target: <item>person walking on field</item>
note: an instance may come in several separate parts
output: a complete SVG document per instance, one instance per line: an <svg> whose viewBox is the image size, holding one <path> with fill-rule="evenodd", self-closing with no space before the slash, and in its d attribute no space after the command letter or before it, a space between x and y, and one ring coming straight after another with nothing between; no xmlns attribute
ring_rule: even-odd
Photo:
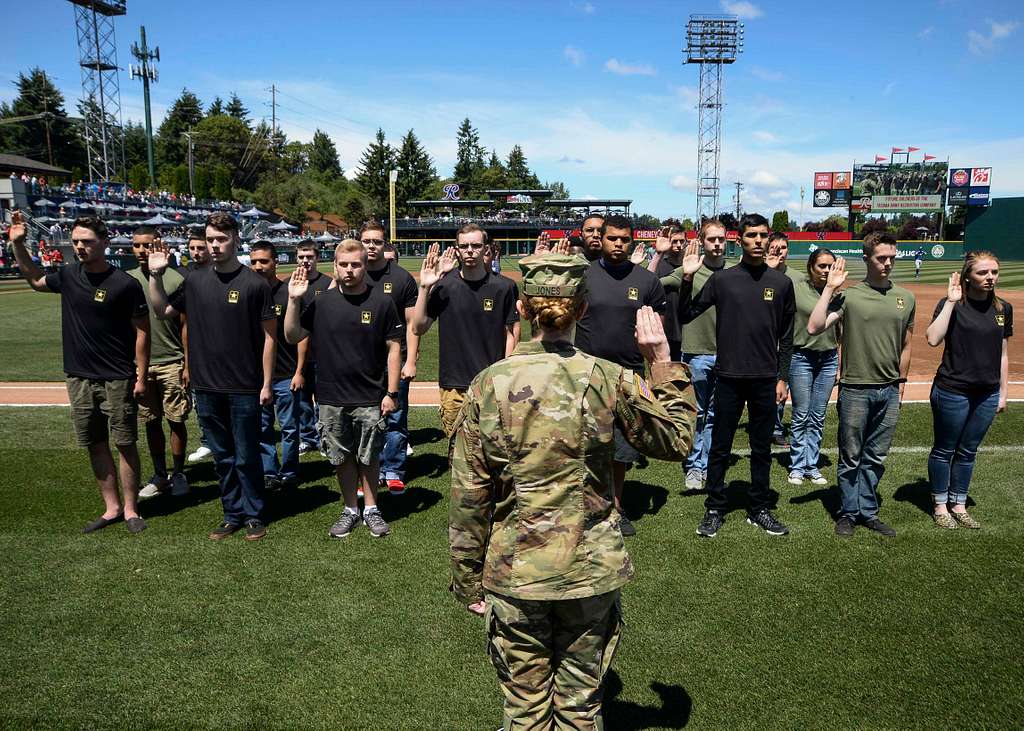
<svg viewBox="0 0 1024 731"><path fill-rule="evenodd" d="M103 255L109 240L105 224L96 217L81 217L74 222L71 233L75 259L54 272L45 275L32 260L25 246L27 227L20 212L15 211L8 234L21 275L34 291L61 294L61 319L64 371L77 443L86 450L106 508L102 515L86 525L82 532L90 533L124 519L129 533L139 533L147 527L137 509L140 463L137 447L137 399L144 396L150 353L150 329L146 298L138 281L111 265ZM111 437L119 454L119 468L115 466L109 443ZM118 494L118 475L121 489Z"/></svg>
<svg viewBox="0 0 1024 731"><path fill-rule="evenodd" d="M839 450L838 481L842 503L834 533L840 537L852 537L857 522L886 537L895 537L896 531L879 519L878 485L884 473L884 464L896 427L910 364L916 301L910 291L893 283L890 278L897 251L896 240L890 233L871 232L863 240L863 255L867 270L865 280L839 293L846 281L845 261L841 257L833 264L822 292L808 319L807 330L810 335L818 335L841 322L842 329L839 341L842 350L838 404L839 426L838 432Z"/></svg>
<svg viewBox="0 0 1024 731"><path fill-rule="evenodd" d="M613 427L637 449L654 458L679 461L689 452L695 420L695 406L686 366L672 361L659 315L646 305L635 312L635 340L651 370L650 382L639 373L581 351L573 345L573 328L586 309L585 258L550 253L522 259L523 294L516 308L533 326L533 340L519 344L512 356L484 369L472 382L455 426L449 523L452 588L457 599L473 612L486 615L488 651L504 695L504 729L602 729L603 681L619 643L621 622L620 591L634 573L615 515L613 485Z"/></svg>
<svg viewBox="0 0 1024 731"><path fill-rule="evenodd" d="M1006 410L1009 366L1007 339L1013 335L1013 308L996 294L999 272L999 259L989 251L972 251L967 254L962 273L951 273L946 297L938 303L925 336L932 348L944 343L942 359L933 382L930 400L933 417L934 441L928 461L928 471L934 506L934 521L937 526L948 529L960 527L978 529L982 525L967 512L966 503L977 451L996 414Z"/></svg>

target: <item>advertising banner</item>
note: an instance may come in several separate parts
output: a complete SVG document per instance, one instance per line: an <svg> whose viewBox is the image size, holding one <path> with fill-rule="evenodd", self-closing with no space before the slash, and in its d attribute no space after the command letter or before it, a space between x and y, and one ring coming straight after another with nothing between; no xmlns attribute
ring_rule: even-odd
<svg viewBox="0 0 1024 731"><path fill-rule="evenodd" d="M990 206L990 192L992 167L963 167L950 169L948 194L947 199L948 205Z"/></svg>
<svg viewBox="0 0 1024 731"><path fill-rule="evenodd" d="M969 187L950 187L948 190L948 205L968 205Z"/></svg>
<svg viewBox="0 0 1024 731"><path fill-rule="evenodd" d="M814 177L814 193L812 197L812 206L816 208L833 207L847 207L850 201L851 175L850 171L840 171L836 172L815 172Z"/></svg>
<svg viewBox="0 0 1024 731"><path fill-rule="evenodd" d="M947 162L932 163L887 163L854 165L851 195L854 209L863 212L869 211L877 213L892 212L934 212L942 209L949 175Z"/></svg>

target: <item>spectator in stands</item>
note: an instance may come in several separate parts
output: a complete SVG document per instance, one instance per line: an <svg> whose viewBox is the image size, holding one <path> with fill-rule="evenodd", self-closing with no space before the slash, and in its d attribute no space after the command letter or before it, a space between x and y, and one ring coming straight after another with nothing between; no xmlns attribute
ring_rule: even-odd
<svg viewBox="0 0 1024 731"><path fill-rule="evenodd" d="M334 268L337 287L309 301L300 315L301 304L307 296L307 269L298 267L289 282L290 304L286 312L285 337L292 344L312 336L312 348L318 353L320 373L316 395L320 409L321 447L335 469L346 507L329 532L330 537L345 538L363 521L375 538L389 534L389 527L377 507L379 456L385 440L384 420L397 406L401 367L400 354L404 324L391 298L380 288L368 286L366 279L366 250L360 241L346 239L336 247ZM360 517L357 492L363 490L364 509Z"/></svg>
<svg viewBox="0 0 1024 731"><path fill-rule="evenodd" d="M412 327L418 288L413 276L399 265L397 261L386 259L385 231L381 223L369 220L361 226L359 237L367 254L366 271L368 285L380 288L382 292L391 298L405 326L403 337L400 342L402 363L396 408L387 417L387 433L384 446L380 459L380 482L393 495L401 495L405 492L406 465L408 442L408 398L410 383L416 378L419 353L419 338Z"/></svg>
<svg viewBox="0 0 1024 731"><path fill-rule="evenodd" d="M86 447L106 508L102 515L85 526L84 533L94 532L124 518L130 533L139 533L147 527L137 510L140 465L137 447L136 399L144 395L150 350L149 323L145 296L136 280L108 263L102 253L108 233L103 222L96 217L77 218L71 234L77 261L46 275L32 262L25 247L27 228L19 211L14 213L10 235L22 276L35 291L61 293L61 314L64 366L73 422L79 446ZM115 465L109 444L111 435L119 454L119 469ZM120 473L121 497L117 492Z"/></svg>
<svg viewBox="0 0 1024 731"><path fill-rule="evenodd" d="M611 215L601 220L601 256L590 264L587 271L586 310L576 326L574 346L587 353L608 360L643 376L644 360L635 338L637 311L647 305L664 317L666 302L665 292L657 276L630 261L629 256L633 241L633 226L631 220L623 216ZM623 535L635 535L635 529L622 507L621 499L626 473L630 466L639 459L640 453L630 445L617 427L614 434L615 448L613 466L615 507L619 514L619 524ZM589 217L584 223L584 228L595 220Z"/></svg>
<svg viewBox="0 0 1024 731"><path fill-rule="evenodd" d="M150 307L151 353L145 395L139 402L139 415L145 426L148 447L155 473L143 486L139 494L140 498L151 498L169 489L173 496L185 496L190 488L184 473L187 438L186 421L191 410L191 404L183 378L185 357L182 335L182 317L160 319ZM140 283L149 306L149 253L154 243L161 239L155 227L143 225L135 229L132 238L133 253L140 264L127 272ZM183 284L184 278L176 271L170 268L164 275L164 288L172 294ZM162 424L166 418L171 436L172 472L168 472L166 460L166 442Z"/></svg>
<svg viewBox="0 0 1024 731"><path fill-rule="evenodd" d="M299 412L300 444L300 454L319 449L320 440L316 425L319 417L314 398L316 387L316 359L312 348L307 350L306 366L304 377L305 385L300 393ZM314 241L306 239L299 242L296 248L296 256L298 265L306 269L308 283L306 304L324 293L333 283L334 279L318 270L319 261L318 246Z"/></svg>
<svg viewBox="0 0 1024 731"><path fill-rule="evenodd" d="M304 372L308 341L304 340L297 345L288 343L284 337L284 323L287 310L290 306L287 283L277 278L277 251L272 242L256 241L250 251L250 268L265 279L270 287L275 314L277 318L277 349L272 384L273 402L263 406L261 428L261 450L265 489L272 491L294 488L299 484L299 440L298 407L300 395L305 385ZM277 437L274 429L275 417L280 426L281 454L278 458Z"/></svg>
<svg viewBox="0 0 1024 731"><path fill-rule="evenodd" d="M168 263L166 244L155 244L149 258L151 302L159 317L174 317L180 312L188 313L189 371L196 392L197 410L212 452L219 481L225 519L208 535L211 540L223 540L245 526L247 540L254 541L265 537L263 476L260 455L260 408L273 402L271 386L276 354L276 317L267 281L241 264L238 258L238 222L230 214L219 212L207 217L206 236L213 266L191 272L183 285L169 299L162 282Z"/></svg>
<svg viewBox="0 0 1024 731"><path fill-rule="evenodd" d="M441 424L446 436L450 438L469 383L485 367L511 354L517 344L516 329L519 319L516 307L518 288L510 279L493 275L484 264L484 250L488 244L487 233L476 224L468 223L458 229L455 246L439 255L439 244L433 244L422 264L414 322L416 335L423 336L437 319L439 323L439 372ZM462 268L455 272L457 262Z"/></svg>

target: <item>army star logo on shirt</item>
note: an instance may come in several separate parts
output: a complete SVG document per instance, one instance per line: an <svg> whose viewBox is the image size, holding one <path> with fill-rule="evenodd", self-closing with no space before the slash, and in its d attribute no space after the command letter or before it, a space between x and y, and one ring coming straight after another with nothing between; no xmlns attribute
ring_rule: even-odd
<svg viewBox="0 0 1024 731"><path fill-rule="evenodd" d="M227 299L228 303L235 304L239 302L240 296L240 291L232 289L228 291L228 295Z"/></svg>
<svg viewBox="0 0 1024 731"><path fill-rule="evenodd" d="M275 314L279 316L282 314L283 308L281 304L275 304L274 306Z"/></svg>
<svg viewBox="0 0 1024 731"><path fill-rule="evenodd" d="M104 289L97 289L94 295L94 301L99 302L104 302L108 292Z"/></svg>
<svg viewBox="0 0 1024 731"><path fill-rule="evenodd" d="M372 318L372 311L361 311L361 324L371 324Z"/></svg>
<svg viewBox="0 0 1024 731"><path fill-rule="evenodd" d="M387 282L383 283L383 291L386 293L392 293L393 287L393 286L391 282Z"/></svg>
<svg viewBox="0 0 1024 731"><path fill-rule="evenodd" d="M998 326L1003 327L1005 324L1005 316L1002 314L995 314L995 320Z"/></svg>
<svg viewBox="0 0 1024 731"><path fill-rule="evenodd" d="M772 302L774 299L774 288L765 288L763 291L763 300L767 302Z"/></svg>
<svg viewBox="0 0 1024 731"><path fill-rule="evenodd" d="M634 287L630 287L627 292L627 296L629 300L633 301L637 301L639 297L638 289Z"/></svg>
<svg viewBox="0 0 1024 731"><path fill-rule="evenodd" d="M905 309L905 299L902 297L896 297L896 308L899 310Z"/></svg>
<svg viewBox="0 0 1024 731"><path fill-rule="evenodd" d="M494 305L494 300L490 298L485 298L483 301L483 309L485 312L489 312L493 311Z"/></svg>

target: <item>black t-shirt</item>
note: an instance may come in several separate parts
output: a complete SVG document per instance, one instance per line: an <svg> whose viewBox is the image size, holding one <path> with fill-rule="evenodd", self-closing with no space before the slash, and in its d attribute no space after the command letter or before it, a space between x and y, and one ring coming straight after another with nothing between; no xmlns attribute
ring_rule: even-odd
<svg viewBox="0 0 1024 731"><path fill-rule="evenodd" d="M308 281L308 288L303 300L303 310L316 298L327 292L333 281L331 277L321 272L317 272L316 277ZM315 364L315 355L312 341L307 352L305 373L308 379L312 375Z"/></svg>
<svg viewBox="0 0 1024 731"><path fill-rule="evenodd" d="M465 390L480 371L505 357L506 331L520 319L515 304L518 298L518 289L515 283L506 277L488 272L483 279L468 282L456 270L439 281L430 294L427 305L427 316L438 320L439 338L439 384L441 388Z"/></svg>
<svg viewBox="0 0 1024 731"><path fill-rule="evenodd" d="M312 345L319 354L315 394L318 402L329 405L350 407L379 405L385 394L387 385L387 341L404 339L404 319L400 318L392 300L377 287L368 285L366 291L358 295L345 295L338 286L311 300L301 315L301 325L310 335Z"/></svg>
<svg viewBox="0 0 1024 731"><path fill-rule="evenodd" d="M389 295L394 303L401 319L405 321L405 309L414 307L417 299L418 287L414 278L409 272L393 261L388 261L384 267L376 271L367 269L366 273L373 285L379 288L385 294ZM407 335L403 337L401 345L403 359L407 356Z"/></svg>
<svg viewBox="0 0 1024 731"><path fill-rule="evenodd" d="M273 380L290 379L295 375L298 359L297 350L298 346L287 342L284 336L284 321L289 304L288 287L288 282L279 280L270 286L274 311L277 317L277 344L275 366L273 376Z"/></svg>
<svg viewBox="0 0 1024 731"><path fill-rule="evenodd" d="M999 388L1002 351L1004 339L1012 336L1013 324L1012 305L1001 299L1003 313L996 312L994 296L981 302L965 297L964 301L954 306L944 342L943 356L934 381L935 385L945 390L966 395L990 392ZM932 321L938 316L947 300L943 297L937 304Z"/></svg>
<svg viewBox="0 0 1024 731"><path fill-rule="evenodd" d="M668 341L681 344L682 336L682 326L678 317L678 309L679 293L677 288L666 293L666 308L664 314L664 328ZM666 257L662 257L658 263L655 274L660 279L673 273L677 267L670 262Z"/></svg>
<svg viewBox="0 0 1024 731"><path fill-rule="evenodd" d="M264 342L263 321L275 319L270 286L262 277L244 266L231 273L219 273L212 266L191 272L182 286L169 296L169 302L177 311L186 313L188 320L188 355L191 380L196 390L230 393L259 393L263 382L262 358Z"/></svg>
<svg viewBox="0 0 1024 731"><path fill-rule="evenodd" d="M113 267L102 273L87 273L78 261L73 261L45 276L46 285L52 291L61 294L61 316L64 371L67 375L99 380L128 380L135 376L135 354L136 332L131 319L148 316L148 307L140 283L128 274Z"/></svg>
<svg viewBox="0 0 1024 731"><path fill-rule="evenodd" d="M604 264L603 258L590 263L586 276L588 308L584 316L576 325L575 346L588 353L642 373L644 369L644 361L635 339L636 311L645 306L651 306L658 314L665 314L666 294L657 276L643 268L629 262L614 266Z"/></svg>
<svg viewBox="0 0 1024 731"><path fill-rule="evenodd" d="M736 266L715 271L706 282L696 300L691 299L692 281L683 280L680 290L680 318L684 326L712 306L716 307L717 374L733 378L778 378L787 381L791 357L795 311L795 297L793 279L764 265L757 267L741 263Z"/></svg>

